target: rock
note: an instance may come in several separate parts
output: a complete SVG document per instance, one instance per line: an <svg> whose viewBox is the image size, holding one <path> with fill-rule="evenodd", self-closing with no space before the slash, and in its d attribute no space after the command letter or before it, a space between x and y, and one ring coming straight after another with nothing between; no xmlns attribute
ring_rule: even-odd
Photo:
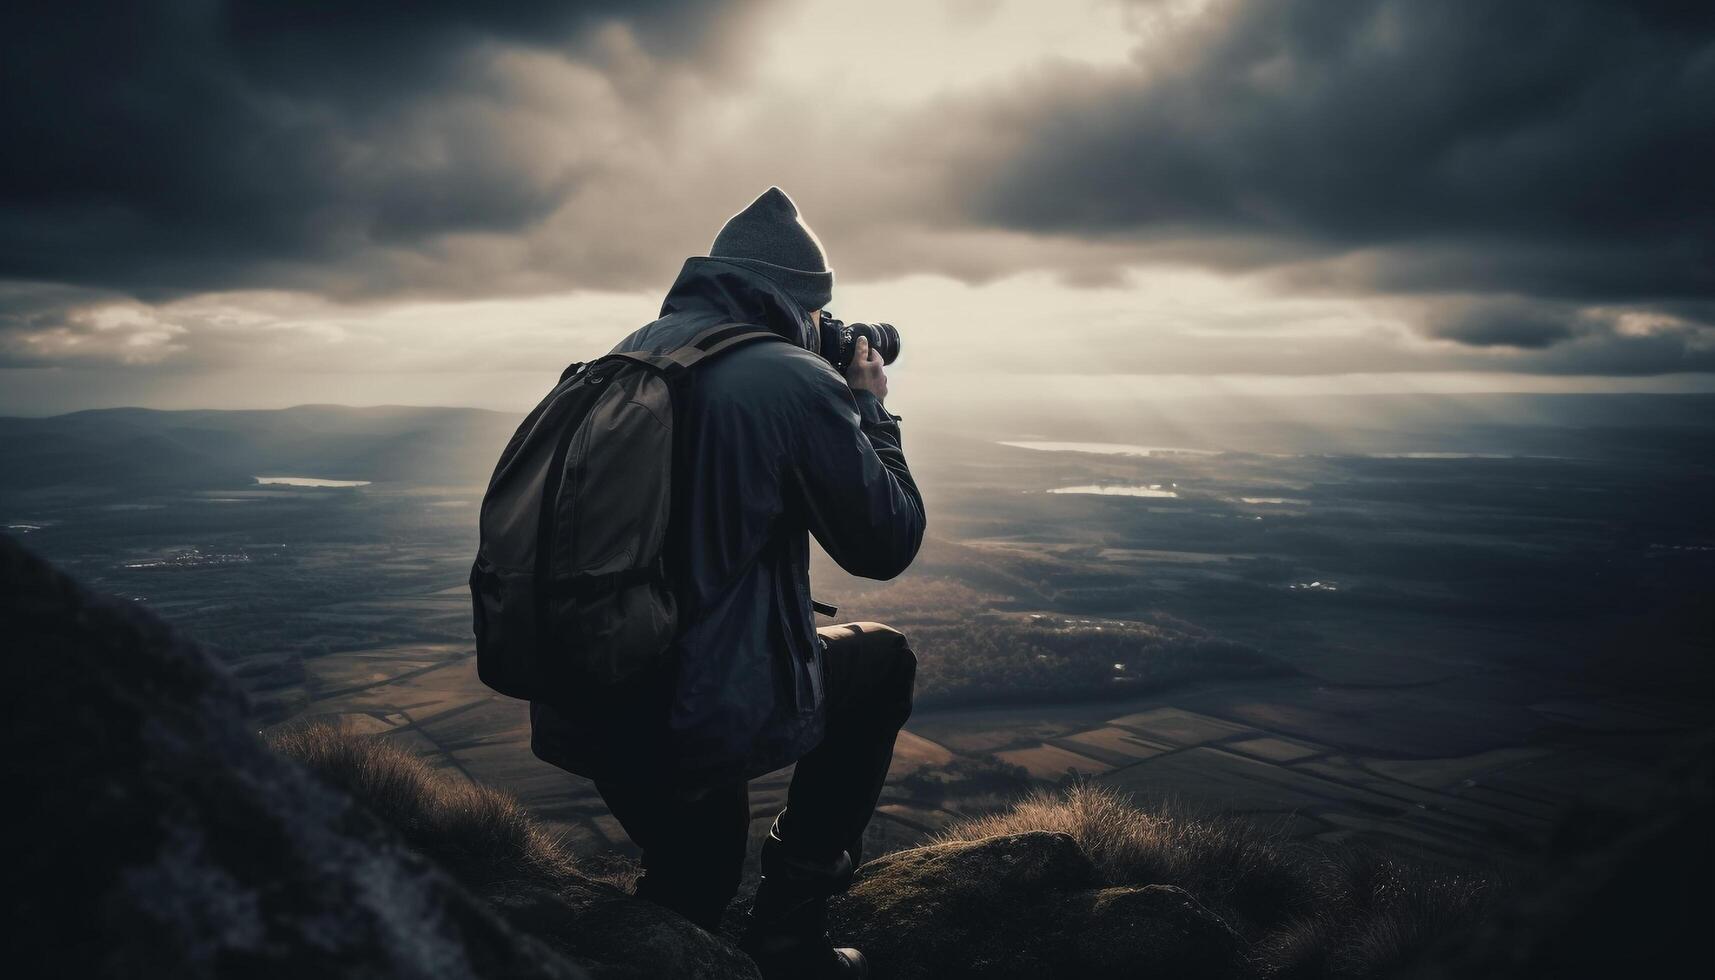
<svg viewBox="0 0 1715 980"><path fill-rule="evenodd" d="M9 971L18 976L493 977L585 978L591 974L503 920L352 801L266 748L246 721L244 697L221 667L145 611L91 596L8 538L0 537L0 617L6 637L0 703L12 735L4 768L14 817L8 868Z"/></svg>
<svg viewBox="0 0 1715 980"><path fill-rule="evenodd" d="M1245 940L1220 917L1204 907L1183 889L1168 885L1150 885L1139 888L1117 887L1073 894L1060 903L1053 917L1069 940L1069 975L1097 977L1154 976L1196 980L1242 976L1246 973Z"/></svg>
<svg viewBox="0 0 1715 980"><path fill-rule="evenodd" d="M1155 885L1139 888L1103 888L1094 867L1068 834L1035 832L924 847L889 855L865 865L851 891L836 901L833 913L834 937L862 948L878 976L898 979L971 977L1031 980L1057 976L1104 977L1166 976L1191 978L1244 976L1244 942L1227 924L1178 888Z"/></svg>
<svg viewBox="0 0 1715 980"><path fill-rule="evenodd" d="M492 904L519 928L525 929L584 966L600 980L761 980L753 961L730 944L698 928L676 914L597 882L567 884L555 889L510 887L489 897Z"/></svg>

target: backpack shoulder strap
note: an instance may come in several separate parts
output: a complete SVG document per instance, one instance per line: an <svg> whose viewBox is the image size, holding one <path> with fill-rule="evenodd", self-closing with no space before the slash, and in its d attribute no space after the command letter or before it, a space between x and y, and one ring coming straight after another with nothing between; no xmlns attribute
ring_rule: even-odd
<svg viewBox="0 0 1715 980"><path fill-rule="evenodd" d="M701 360L713 357L734 347L757 340L771 339L785 342L786 338L775 332L754 324L736 323L712 327L700 333L688 344L677 353L685 358L683 362L686 367L693 367Z"/></svg>
<svg viewBox="0 0 1715 980"><path fill-rule="evenodd" d="M674 376L694 368L701 362L741 345L755 341L771 339L785 341L783 336L758 325L742 323L727 323L706 328L682 346L673 349L657 348L653 350L620 352L609 356L622 357L644 365L669 376Z"/></svg>

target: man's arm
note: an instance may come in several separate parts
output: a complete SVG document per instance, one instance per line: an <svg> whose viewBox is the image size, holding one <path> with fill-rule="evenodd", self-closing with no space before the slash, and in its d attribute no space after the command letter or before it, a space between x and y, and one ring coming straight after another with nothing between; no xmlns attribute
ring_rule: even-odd
<svg viewBox="0 0 1715 980"><path fill-rule="evenodd" d="M867 342L861 339L846 384L827 372L819 372L799 434L794 471L809 529L824 549L846 572L867 578L890 579L905 570L916 555L924 533L925 516L921 495L910 473L902 451L898 421L882 407L886 386L879 356L869 352Z"/></svg>

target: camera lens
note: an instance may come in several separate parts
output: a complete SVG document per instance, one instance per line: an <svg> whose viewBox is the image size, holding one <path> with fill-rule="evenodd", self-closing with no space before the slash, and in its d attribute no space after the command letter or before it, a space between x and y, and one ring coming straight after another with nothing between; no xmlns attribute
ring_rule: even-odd
<svg viewBox="0 0 1715 980"><path fill-rule="evenodd" d="M901 340L898 330L891 324L883 322L874 324L856 323L849 325L854 338L861 336L867 338L871 348L879 354L885 364L892 364L901 351Z"/></svg>
<svg viewBox="0 0 1715 980"><path fill-rule="evenodd" d="M858 337L867 339L872 350L879 354L885 364L890 364L898 357L901 347L899 331L889 323L845 323L824 312L820 325L819 351L842 374L848 369L855 353Z"/></svg>

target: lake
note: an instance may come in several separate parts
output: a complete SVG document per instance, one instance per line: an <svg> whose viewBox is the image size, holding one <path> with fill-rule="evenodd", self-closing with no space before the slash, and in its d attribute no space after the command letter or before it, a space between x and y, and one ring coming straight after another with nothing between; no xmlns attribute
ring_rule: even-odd
<svg viewBox="0 0 1715 980"><path fill-rule="evenodd" d="M258 484L300 487L333 488L347 488L367 486L371 485L371 481L363 480L339 480L305 477L279 476L258 476L254 478Z"/></svg>
<svg viewBox="0 0 1715 980"><path fill-rule="evenodd" d="M1053 488L1046 492L1053 494L1079 494L1112 495L1158 498L1177 498L1177 491L1164 488L1158 485L1093 484Z"/></svg>
<svg viewBox="0 0 1715 980"><path fill-rule="evenodd" d="M1085 453L1106 455L1147 456L1166 454L1209 456L1220 455L1219 451L1213 450L1100 442L1022 441L1001 441L999 445L1036 451Z"/></svg>

